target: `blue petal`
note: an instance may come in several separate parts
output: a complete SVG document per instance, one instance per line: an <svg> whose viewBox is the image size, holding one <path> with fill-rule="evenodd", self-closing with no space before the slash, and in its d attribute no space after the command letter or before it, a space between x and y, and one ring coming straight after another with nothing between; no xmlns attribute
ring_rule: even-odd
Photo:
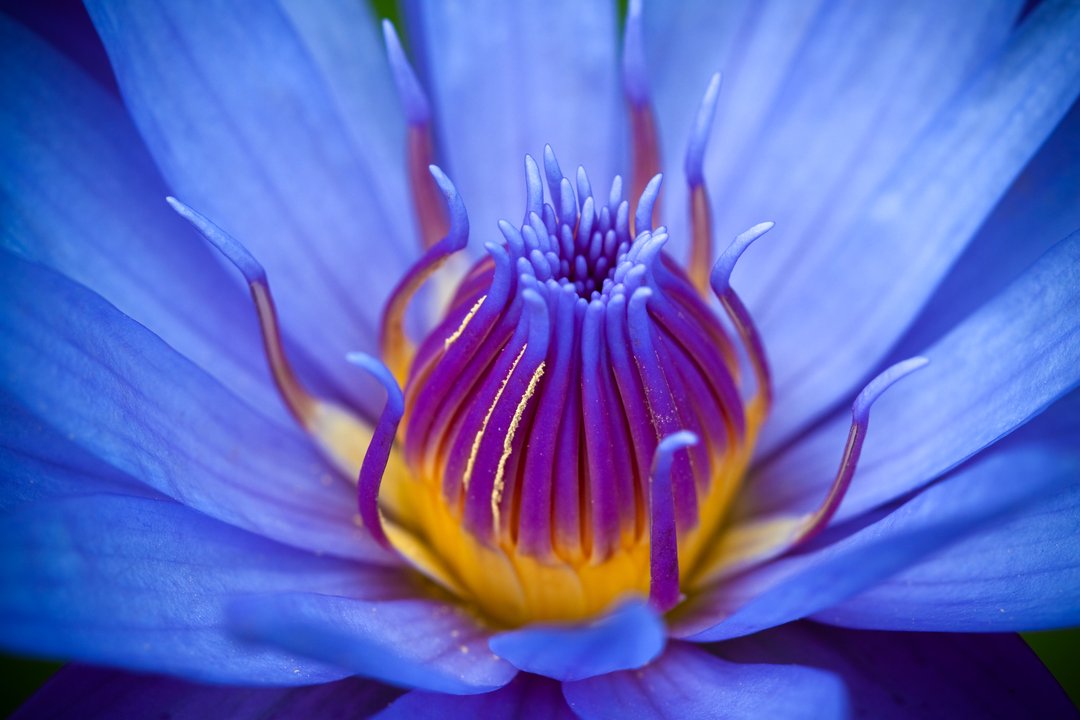
<svg viewBox="0 0 1080 720"><path fill-rule="evenodd" d="M63 56L15 24L0 17L0 173L0 205L4 219L0 245L25 258L51 267L96 291L272 417L284 417L283 407L270 381L250 300L225 271L210 249L163 203L167 190L118 99L104 91Z"/></svg>
<svg viewBox="0 0 1080 720"><path fill-rule="evenodd" d="M5 512L23 504L47 498L104 492L148 496L160 496L148 487L125 475L87 452L33 416L20 404L0 392L0 474L3 478L0 488L0 512Z"/></svg>
<svg viewBox="0 0 1080 720"><path fill-rule="evenodd" d="M465 611L440 600L413 599L390 602L370 602L336 594L294 593L247 597L234 602L229 613L230 628L240 637L346 669L354 673L399 685L452 694L487 693L508 683L518 671L487 650L488 633Z"/></svg>
<svg viewBox="0 0 1080 720"><path fill-rule="evenodd" d="M490 641L491 650L521 670L561 680L579 680L611 672L641 667L657 657L664 650L665 630L662 620L645 602L633 599L598 620L578 626L531 626L493 636Z"/></svg>
<svg viewBox="0 0 1080 720"><path fill-rule="evenodd" d="M140 2L89 2L88 8L112 61L123 96L151 152L176 196L241 240L263 262L273 283L286 332L318 356L341 393L376 410L378 404L357 391L355 375L341 359L347 351L373 349L376 329L375 311L417 250L404 178L404 127L374 24L361 3L289 2L283 6L256 1L207 4Z"/></svg>
<svg viewBox="0 0 1080 720"><path fill-rule="evenodd" d="M939 552L958 541L1036 511L1045 498L1055 496L1080 474L1080 455L1023 445L987 454L867 526L856 523L853 532L825 547L794 554L731 579L697 597L674 633L702 642L741 636L825 611ZM1076 616L1074 609L1045 607L1055 596L1044 582L1028 593L1042 596L1025 609L1014 604L1012 617L999 623L994 629L1026 629L1030 623L1039 628L1048 617L1058 621ZM1032 559L1034 572L1049 565L1058 569L1057 580L1067 583L1066 593L1075 593L1077 577L1075 560L1067 559L1068 547L1063 547L1060 554L1049 548L1044 551L1052 556L1050 563ZM990 603L975 596L973 608L985 611ZM985 568L991 581L999 566ZM1026 558L1018 560L1013 568L1027 567ZM1023 574L1010 579L1015 583L1027 582ZM843 535L842 525L833 532ZM1024 477L1024 482L1009 481Z"/></svg>
<svg viewBox="0 0 1080 720"><path fill-rule="evenodd" d="M724 73L714 146L706 166L721 241L764 219L775 220L786 235L774 240L779 245L801 246L818 240L815 231L822 214L859 201L876 186L913 139L975 69L1003 43L1021 2L952 2L947 5L926 1L878 4L857 2L713 2L693 0L680 4L646 3L649 49L668 171L674 170L686 144L691 115L711 71ZM683 237L687 205L684 182L667 183L665 207L676 238Z"/></svg>
<svg viewBox="0 0 1080 720"><path fill-rule="evenodd" d="M1010 41L1005 51L939 114L917 143L905 148L898 165L864 203L852 205L840 200L836 217L823 217L810 231L770 253L749 254L746 272L755 279L748 301L757 318L773 363L777 404L762 446L769 449L854 389L884 359L1019 172L1047 138L1080 93L1080 7L1064 1L1048 0L1032 13ZM772 280L764 280L753 267L759 263L775 269Z"/></svg>
<svg viewBox="0 0 1080 720"><path fill-rule="evenodd" d="M869 508L894 499L925 484L1033 418L1080 381L1080 236L1078 232L1055 246L1001 294L924 352L931 364L875 406L858 470L836 519L849 518ZM755 476L748 501L755 506L748 514L806 511L821 500L833 476L850 420L842 413L764 467Z"/></svg>
<svg viewBox="0 0 1080 720"><path fill-rule="evenodd" d="M407 596L413 588L396 570L366 568L350 561L320 557L283 546L223 524L169 501L102 495L44 501L18 510L0 520L4 541L0 554L0 642L9 651L174 674L202 681L276 685L307 684L340 678L348 673L328 665L304 661L287 653L238 643L227 634L224 609L232 598L254 592L276 592L303 588L370 598Z"/></svg>
<svg viewBox="0 0 1080 720"><path fill-rule="evenodd" d="M586 720L616 719L621 720L690 720L722 716L734 720L745 718L825 719L846 717L848 703L843 683L832 673L795 665L745 664L729 662L685 643L673 642L659 660L641 670L620 672L564 685L564 693L573 711Z"/></svg>
<svg viewBox="0 0 1080 720"><path fill-rule="evenodd" d="M482 718L486 720L516 720L523 717L532 720L572 720L576 717L567 704L557 683L542 677L520 674L511 683L496 691L482 695L462 696L450 696L421 691L410 692L394 702L383 712L375 716L377 720L412 719L446 720L450 718Z"/></svg>
<svg viewBox="0 0 1080 720"><path fill-rule="evenodd" d="M713 646L711 650L723 658L742 663L791 663L828 670L842 678L849 692L852 717L880 720L903 720L929 717L952 718L1053 718L1074 716L1069 699L1035 654L1017 635L929 634L852 631L819 626L812 623L797 623Z"/></svg>
<svg viewBox="0 0 1080 720"><path fill-rule="evenodd" d="M385 707L398 694L393 688L360 678L348 678L315 686L262 688L204 685L167 677L140 675L113 670L69 664L57 673L12 716L12 720L71 717L73 712L73 701L77 703L77 715L84 720L112 720L116 718L168 718L172 720L202 720L219 717L235 720L298 720L365 717Z"/></svg>
<svg viewBox="0 0 1080 720"><path fill-rule="evenodd" d="M5 287L5 301L0 307L0 331L5 339L0 359L0 384L35 417L114 468L165 494L221 520L298 547L384 563L397 561L376 545L355 521L355 490L322 460L310 441L297 428L268 421L152 334L90 291L50 271L16 259L0 249L0 286ZM31 449L39 455L50 452L46 446Z"/></svg>
<svg viewBox="0 0 1080 720"><path fill-rule="evenodd" d="M1015 182L924 308L911 329L891 355L897 360L913 355L941 337L965 317L993 297L1055 243L1080 227L1080 161L1080 103L1075 103L1072 109L1037 155Z"/></svg>
<svg viewBox="0 0 1080 720"><path fill-rule="evenodd" d="M1021 515L979 533L815 616L817 620L852 627L899 630L988 632L1019 629L1036 630L1080 625L1080 462L1080 451L1075 444L1080 435L1080 390L1076 391L1002 444L1001 451L1025 447L1045 448L1049 462L1055 459L1061 464L1048 470L1067 481L1041 497ZM1001 476L1015 482L1031 482L1022 467Z"/></svg>
<svg viewBox="0 0 1080 720"><path fill-rule="evenodd" d="M535 156L550 142L568 176L579 165L583 165L595 183L606 187L624 156L624 113L619 92L615 4L598 0L531 0L510 3L490 0L466 5L417 1L407 4L409 27L436 110L439 152L449 161L447 169L467 204L475 236L483 242L496 234L498 219L519 219L524 207L523 157L527 152Z"/></svg>

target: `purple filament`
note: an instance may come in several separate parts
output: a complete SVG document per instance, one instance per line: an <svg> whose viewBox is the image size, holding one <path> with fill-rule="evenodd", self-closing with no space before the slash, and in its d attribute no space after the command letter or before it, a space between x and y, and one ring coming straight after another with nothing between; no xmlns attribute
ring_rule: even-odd
<svg viewBox="0 0 1080 720"><path fill-rule="evenodd" d="M672 477L672 467L677 450L698 444L698 437L689 431L677 431L663 439L658 445L650 474L650 602L659 612L665 612L677 604L680 596L679 581L678 541L675 514L675 502L677 495L674 491Z"/></svg>
<svg viewBox="0 0 1080 720"><path fill-rule="evenodd" d="M398 426L404 412L404 398L401 390L391 372L378 360L363 353L351 353L348 357L349 361L365 369L383 385L387 394L387 400L364 457L358 479L358 512L362 522L374 539L388 549L392 548L383 528L378 508L378 498L382 479L393 445Z"/></svg>

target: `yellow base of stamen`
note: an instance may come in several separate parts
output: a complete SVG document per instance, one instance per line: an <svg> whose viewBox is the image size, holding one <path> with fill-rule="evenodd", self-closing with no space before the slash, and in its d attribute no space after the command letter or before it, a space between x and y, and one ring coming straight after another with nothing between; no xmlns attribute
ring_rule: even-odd
<svg viewBox="0 0 1080 720"><path fill-rule="evenodd" d="M627 533L620 548L603 560L580 557L570 561L554 555L546 560L522 553L505 537L494 547L476 539L464 526L458 511L447 506L441 491L441 475L420 478L403 471L403 462L391 460L395 472L386 475L380 499L387 520L385 529L392 543L416 568L460 598L493 624L511 628L533 622L567 622L596 617L629 595L649 596L649 538L647 530L639 537ZM750 459L754 437L765 413L759 412L747 417L747 435L741 444L712 459L721 472L713 478L708 493L700 499L698 525L679 537L679 559L684 591L696 585L695 579L715 560L711 553Z"/></svg>

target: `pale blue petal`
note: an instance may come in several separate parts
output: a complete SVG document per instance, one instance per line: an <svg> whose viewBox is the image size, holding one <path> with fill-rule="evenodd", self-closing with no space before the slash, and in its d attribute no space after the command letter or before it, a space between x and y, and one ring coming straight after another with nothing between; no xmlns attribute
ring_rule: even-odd
<svg viewBox="0 0 1080 720"><path fill-rule="evenodd" d="M778 402L762 445L768 449L855 389L872 371L899 338L1003 194L1080 94L1080 7L1065 0L1047 0L1031 14L1010 41L1004 52L938 115L919 141L905 149L899 164L862 206L841 206L841 214L813 226L812 233L770 253L748 254L747 277L759 277L753 266L760 263L776 268L774 281L749 289L749 296L767 298L767 304L753 303L773 366Z"/></svg>
<svg viewBox="0 0 1080 720"><path fill-rule="evenodd" d="M224 269L210 248L165 205L166 188L118 99L101 88L55 50L14 23L0 17L0 218L0 245L25 258L53 268L91 288L271 416L284 418L283 406L272 386L261 348L257 320L246 293ZM302 369L306 364L293 354Z"/></svg>
<svg viewBox="0 0 1080 720"><path fill-rule="evenodd" d="M885 395L874 408L856 476L838 512L838 519L847 518L920 487L1030 420L1080 382L1080 236L1079 232L1056 245L1003 292L934 345L922 351L931 364ZM842 412L757 472L747 493L748 515L804 512L819 503L835 473L850 418Z"/></svg>
<svg viewBox="0 0 1080 720"><path fill-rule="evenodd" d="M1080 447L1080 393L1079 389L990 452L997 453L1015 447L1031 447L1045 452L1050 467L1042 472L1063 476L1067 481L1038 499L1025 513L989 528L874 586L854 597L815 616L817 620L852 627L897 630L985 632L1047 629L1080 625ZM997 482L1031 483L1031 473L1017 467L1013 472L1002 472Z"/></svg>
<svg viewBox="0 0 1080 720"><path fill-rule="evenodd" d="M594 184L605 188L625 157L624 111L618 77L618 35L615 4L598 0L525 0L521 2L486 1L472 4L413 2L407 5L410 36L421 54L418 64L435 107L438 151L468 208L473 232L473 246L498 238L497 220L521 218L525 205L524 154L539 156L550 143L566 176L583 164Z"/></svg>
<svg viewBox="0 0 1080 720"><path fill-rule="evenodd" d="M277 592L301 588L371 598L401 597L412 592L411 584L395 570L377 569L292 549L228 526L172 502L110 495L96 495L46 501L17 510L0 520L4 541L0 554L0 642L7 651L180 675L195 680L263 685L311 684L340 678L348 672L279 651L246 645L229 637L225 620L226 605L234 598L256 592Z"/></svg>
<svg viewBox="0 0 1080 720"><path fill-rule="evenodd" d="M85 288L52 272L17 259L0 249L0 284L7 294L0 310L0 331L5 339L0 358L0 376L4 391L40 420L91 454L154 489L221 520L298 547L385 563L397 560L376 545L355 521L355 489L328 465L300 429L271 422L134 321Z"/></svg>
<svg viewBox="0 0 1080 720"><path fill-rule="evenodd" d="M1075 103L1072 109L1037 155L1018 178L929 301L908 333L890 355L897 360L911 356L938 339L964 318L1003 289L1053 244L1080 228L1080 120L1080 103Z"/></svg>
<svg viewBox="0 0 1080 720"><path fill-rule="evenodd" d="M1073 453L1048 451L1044 448L1027 446L990 453L874 521L825 547L807 549L729 579L695 598L674 633L702 643L745 635L822 612L896 575L956 542L1038 510L1043 499L1054 496L1080 476L1080 457ZM1076 615L1070 608L1042 605L1029 617L1015 604L1012 620L995 628L1018 630L1043 626L1049 617L1057 624ZM1062 555L1048 549L1060 572L1059 578L1073 586L1076 582L1075 562L1064 557L1068 549L1061 547ZM1041 581L1043 603L1051 603L1055 597ZM1033 558L1033 574L1046 565ZM991 581L998 567L986 568ZM1021 583L1026 581L1022 573L1011 580ZM986 602L977 606L985 611Z"/></svg>
<svg viewBox="0 0 1080 720"><path fill-rule="evenodd" d="M0 478L0 512L6 512L22 504L48 498L105 492L147 496L160 496L153 490L120 472L81 448L32 415L20 403L0 392Z"/></svg>
<svg viewBox="0 0 1080 720"><path fill-rule="evenodd" d="M258 688L200 684L168 677L135 674L114 670L69 664L57 673L12 716L12 720L39 720L72 717L73 705L77 705L77 716L83 720L114 720L118 718L143 718L166 717L170 720L201 720L218 717L234 720L311 720L352 720L383 709L397 694L394 688L361 678L349 678L307 687L272 687Z"/></svg>
<svg viewBox="0 0 1080 720"><path fill-rule="evenodd" d="M365 397L343 356L349 351L373 348L378 308L417 250L404 178L404 127L373 23L360 3L257 2L170 3L140 2L89 2L88 8L112 61L125 102L174 195L207 216L246 245L268 270L286 331L318 359L340 393L377 410L375 399ZM402 149L400 163L387 160L394 148Z"/></svg>
<svg viewBox="0 0 1080 720"><path fill-rule="evenodd" d="M419 691L410 692L394 702L383 712L375 716L378 720L425 720L446 720L450 718L482 718L486 720L516 720L520 718L531 720L572 720L576 717L567 704L558 683L538 676L519 674L512 682L496 691L482 695L456 696Z"/></svg>
<svg viewBox="0 0 1080 720"><path fill-rule="evenodd" d="M1062 718L1076 715L1067 696L1033 651L1016 635L943 634L852 631L806 623L794 623L783 627L711 646L711 651L723 658L740 663L791 663L827 670L842 678L849 692L852 717L873 720L903 720L927 718Z"/></svg>
<svg viewBox="0 0 1080 720"><path fill-rule="evenodd" d="M800 244L817 240L812 228L830 208L858 203L882 178L914 137L979 64L1002 44L1021 2L952 2L944 5L930 0L906 0L881 4L858 2L713 2L693 0L676 4L646 3L647 40L668 175L664 220L673 226L675 240L684 237L687 201L680 165L694 108L712 71L725 75L714 135L706 160L706 180L710 182L720 243L756 222L773 219L786 234L773 242Z"/></svg>
<svg viewBox="0 0 1080 720"><path fill-rule="evenodd" d="M247 640L347 669L353 673L403 686L454 694L487 693L508 683L518 671L486 648L490 632L480 626L468 612L441 600L417 597L389 602L370 602L352 595L299 593L252 596L235 601L229 611L229 623L232 631ZM412 595L419 595L414 583Z"/></svg>
<svg viewBox="0 0 1080 720"><path fill-rule="evenodd" d="M491 650L521 670L561 680L579 680L616 671L638 668L653 660L662 652L665 642L665 630L662 619L644 601L630 601L597 620L577 626L551 626L535 625L494 635L490 642Z"/></svg>
<svg viewBox="0 0 1080 720"><path fill-rule="evenodd" d="M564 693L572 709L585 720L690 720L720 717L732 719L773 717L792 720L842 718L847 717L847 694L839 678L826 671L795 665L734 663L714 656L704 650L679 642L672 642L660 659L640 671L624 671L564 685Z"/></svg>

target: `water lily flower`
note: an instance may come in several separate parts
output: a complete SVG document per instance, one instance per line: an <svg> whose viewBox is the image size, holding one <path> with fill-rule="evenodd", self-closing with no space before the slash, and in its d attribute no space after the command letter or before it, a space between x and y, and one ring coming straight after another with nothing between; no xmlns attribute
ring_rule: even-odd
<svg viewBox="0 0 1080 720"><path fill-rule="evenodd" d="M613 2L409 2L401 28L378 23L364 4L327 0L209 3L87 0L120 94L16 21L2 20L2 253L0 646L8 652L73 661L22 709L22 717L54 716L707 717L1061 716L1071 704L1016 632L1080 625L1080 257L1080 114L1080 4L1072 0L951 2L632 2L622 26Z"/></svg>

